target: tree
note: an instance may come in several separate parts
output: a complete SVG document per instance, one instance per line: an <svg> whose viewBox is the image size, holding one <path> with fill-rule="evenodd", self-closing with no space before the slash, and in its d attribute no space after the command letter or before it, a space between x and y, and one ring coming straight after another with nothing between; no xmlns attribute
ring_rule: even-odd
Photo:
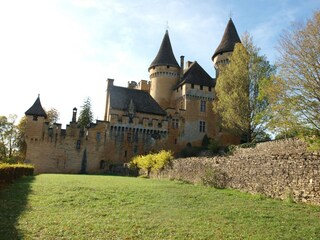
<svg viewBox="0 0 320 240"><path fill-rule="evenodd" d="M293 100L289 106L296 115L298 121L302 122L303 124L314 128L320 130L320 12L319 10L314 13L313 18L308 20L305 24L296 24L291 27L291 29L284 31L280 39L278 49L280 53L279 68L280 66L280 76L285 82L291 100Z"/></svg>
<svg viewBox="0 0 320 240"><path fill-rule="evenodd" d="M15 126L15 122L17 117L16 115L9 115L9 117L4 116L0 116L0 161L11 161L16 151L16 147L15 143L17 138L17 131Z"/></svg>
<svg viewBox="0 0 320 240"><path fill-rule="evenodd" d="M260 86L260 97L264 97L268 99L269 106L265 112L265 114L269 116L269 120L267 124L268 130L274 133L277 139L284 138L284 139L296 136L301 128L301 124L299 122L297 116L293 110L293 106L296 100L291 97L286 85L285 81L281 78L277 76L273 76L272 78L267 80L263 80Z"/></svg>
<svg viewBox="0 0 320 240"><path fill-rule="evenodd" d="M21 162L25 160L26 153L27 147L25 139L25 132L26 128L27 118L25 115L24 117L22 117L19 123L16 127L17 131L16 146L18 150L17 155L18 161Z"/></svg>
<svg viewBox="0 0 320 240"><path fill-rule="evenodd" d="M59 120L59 116L60 114L58 110L54 108L49 109L46 113L47 113L47 119L50 125L54 124L55 123Z"/></svg>
<svg viewBox="0 0 320 240"><path fill-rule="evenodd" d="M216 87L215 86L217 101L214 102L213 110L219 115L222 123L222 127L233 134L244 137L246 142L251 142L266 129L266 123L269 117L265 114L268 104L268 99L265 97L260 97L260 87L262 80L269 80L275 71L275 67L268 62L265 56L259 55L259 48L254 45L252 39L247 32L242 38L242 43L237 43L230 58L230 63L221 67Z"/></svg>
<svg viewBox="0 0 320 240"><path fill-rule="evenodd" d="M93 119L93 114L91 108L91 102L89 97L87 98L86 98L82 106L81 105L81 109L78 120L78 124L81 128L85 128L92 123Z"/></svg>

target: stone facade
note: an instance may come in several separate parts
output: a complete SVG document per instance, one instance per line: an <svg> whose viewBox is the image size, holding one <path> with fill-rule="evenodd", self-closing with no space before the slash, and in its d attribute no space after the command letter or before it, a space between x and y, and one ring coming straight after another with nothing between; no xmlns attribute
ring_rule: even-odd
<svg viewBox="0 0 320 240"><path fill-rule="evenodd" d="M305 143L299 140L282 140L257 144L256 148L241 149L237 149L233 155L221 157L210 157L177 159L173 161L172 167L167 169L162 173L162 177L167 177L173 179L178 179L196 183L201 182L203 177L208 169L212 169L226 174L227 178L226 187L254 193L259 193L274 198L284 199L291 198L296 201L310 203L320 205L320 152L307 152Z"/></svg>

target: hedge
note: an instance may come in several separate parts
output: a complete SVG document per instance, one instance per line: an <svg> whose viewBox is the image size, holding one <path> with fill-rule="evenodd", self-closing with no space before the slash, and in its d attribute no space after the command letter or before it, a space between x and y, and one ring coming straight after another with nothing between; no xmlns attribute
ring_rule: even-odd
<svg viewBox="0 0 320 240"><path fill-rule="evenodd" d="M0 164L0 183L10 183L19 178L22 176L32 176L34 172L34 167L33 165L21 164L7 164L3 163L5 164Z"/></svg>

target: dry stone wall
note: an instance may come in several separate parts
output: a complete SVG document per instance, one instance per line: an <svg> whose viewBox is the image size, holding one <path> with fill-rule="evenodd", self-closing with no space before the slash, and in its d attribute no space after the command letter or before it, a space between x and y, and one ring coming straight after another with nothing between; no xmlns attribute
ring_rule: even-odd
<svg viewBox="0 0 320 240"><path fill-rule="evenodd" d="M261 193L273 198L278 198L282 199L291 198L295 201L315 204L320 205L320 152L308 152L305 143L299 140L283 140L257 144L256 148L237 149L234 154L230 156L193 158L177 159L173 161L172 165L162 172L162 177L167 177L173 179L178 179L195 183L201 182L209 168L217 172L224 173L227 175L226 187L237 189L253 193Z"/></svg>

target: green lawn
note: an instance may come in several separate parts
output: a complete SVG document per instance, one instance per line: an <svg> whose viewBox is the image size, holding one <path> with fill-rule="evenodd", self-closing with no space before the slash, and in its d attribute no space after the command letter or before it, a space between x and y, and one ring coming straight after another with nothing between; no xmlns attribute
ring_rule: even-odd
<svg viewBox="0 0 320 240"><path fill-rule="evenodd" d="M289 203L276 200L267 199L231 190L219 190L172 181L105 176L79 175L54 175L44 174L33 177L27 177L4 189L0 190L0 239L127 239L320 239L320 207Z"/></svg>

